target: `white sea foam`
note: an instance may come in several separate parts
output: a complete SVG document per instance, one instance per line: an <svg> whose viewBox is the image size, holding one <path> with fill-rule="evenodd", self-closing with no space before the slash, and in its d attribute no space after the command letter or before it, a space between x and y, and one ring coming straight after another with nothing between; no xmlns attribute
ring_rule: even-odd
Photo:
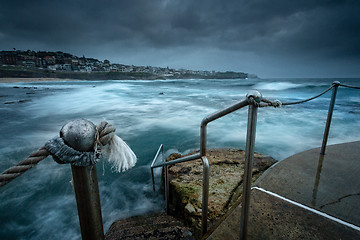
<svg viewBox="0 0 360 240"><path fill-rule="evenodd" d="M98 167L99 184L105 230L117 219L163 209L164 203L161 195L157 192L153 193L149 166L159 145L163 142L165 155L175 152L184 154L199 148L200 122L204 117L244 98L248 90L256 88L264 92L264 97L286 101L301 100L315 95L330 86L332 80L256 80L184 80L102 81L29 83L20 85L20 89L12 89L11 99L29 99L30 101L20 104L3 104L7 97L2 98L0 112L3 120L0 128L3 137L0 141L2 158L1 167L7 167L25 158L31 152L36 150L54 136L58 135L62 125L76 118L85 118L97 124L105 119L117 128L116 134L125 140L136 154L138 158L137 164L132 168L120 174L112 173L110 164L105 161L105 175L102 177L102 166ZM21 239L24 235L34 239L75 239L80 237L74 194L70 185L71 173L69 166L57 164L50 157L2 189L0 206L0 239L14 238ZM270 155L279 160L301 151L320 146L330 98L330 93L317 100L301 105L259 109L258 116L255 150ZM329 138L329 143L336 143L359 140L358 127L360 126L358 92L340 87ZM208 124L208 147L230 147L245 148L247 121L247 107ZM36 86L39 91L35 94L26 95L23 87ZM5 95L14 85L0 85L1 95ZM157 185L162 171L157 169L156 174Z"/></svg>
<svg viewBox="0 0 360 240"><path fill-rule="evenodd" d="M287 82L272 82L266 83L262 82L262 83L255 84L253 88L255 89L264 90L278 91L282 91L288 89L303 87L307 87L306 86L305 84L298 84Z"/></svg>

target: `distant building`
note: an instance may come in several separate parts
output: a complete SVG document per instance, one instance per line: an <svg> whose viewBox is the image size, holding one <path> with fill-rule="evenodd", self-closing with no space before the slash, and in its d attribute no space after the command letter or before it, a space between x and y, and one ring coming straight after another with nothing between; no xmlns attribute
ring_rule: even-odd
<svg viewBox="0 0 360 240"><path fill-rule="evenodd" d="M48 69L52 71L58 70L57 69L57 65L48 65L47 68Z"/></svg>
<svg viewBox="0 0 360 240"><path fill-rule="evenodd" d="M106 67L110 67L110 61L108 60L104 60L103 66Z"/></svg>
<svg viewBox="0 0 360 240"><path fill-rule="evenodd" d="M55 56L51 56L47 55L48 56L43 57L44 62L45 60L46 65L54 65L56 63L56 59Z"/></svg>
<svg viewBox="0 0 360 240"><path fill-rule="evenodd" d="M86 66L88 65L84 66L79 66L79 71L82 72L88 72L88 73L92 72L92 70L91 66Z"/></svg>
<svg viewBox="0 0 360 240"><path fill-rule="evenodd" d="M85 72L105 72L144 73L155 74L159 76L169 77L185 75L197 77L210 77L212 76L226 78L224 77L233 78L257 77L254 75L248 75L244 73L205 71L195 71L184 69L175 70L168 67L164 68L160 67L146 66L139 66L119 64L111 64L109 60L105 59L103 62L94 58L78 57L71 54L60 51L54 52L40 51L36 52L31 50L24 51L18 50L12 51L0 51L0 64L7 65L15 65L31 68L36 68L41 69L45 68L52 71Z"/></svg>
<svg viewBox="0 0 360 240"><path fill-rule="evenodd" d="M17 63L17 53L14 51L2 51L2 55L1 60L2 60L2 64L11 65L16 65Z"/></svg>
<svg viewBox="0 0 360 240"><path fill-rule="evenodd" d="M78 66L79 65L79 61L80 60L76 59L73 58L71 62L71 65L74 66Z"/></svg>
<svg viewBox="0 0 360 240"><path fill-rule="evenodd" d="M35 66L36 66L34 61L32 60L26 60L24 66L28 68L35 68Z"/></svg>

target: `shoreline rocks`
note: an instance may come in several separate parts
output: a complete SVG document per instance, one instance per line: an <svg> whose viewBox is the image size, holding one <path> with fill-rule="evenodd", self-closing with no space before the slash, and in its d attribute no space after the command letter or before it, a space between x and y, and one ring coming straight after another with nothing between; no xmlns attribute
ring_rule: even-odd
<svg viewBox="0 0 360 240"><path fill-rule="evenodd" d="M242 192L242 181L244 173L245 151L238 149L233 149L226 148L222 149L210 149L206 152L210 165L209 209L208 218L208 224L210 228L234 206L236 206ZM200 237L201 233L202 195L202 173L203 169L201 159L177 164L169 167L170 194L169 199L170 213L178 218L183 220L185 224L191 228L196 236ZM277 161L270 156L254 153L254 160L252 181L255 182L262 173ZM180 154L174 153L169 156L167 160L168 161L182 157Z"/></svg>

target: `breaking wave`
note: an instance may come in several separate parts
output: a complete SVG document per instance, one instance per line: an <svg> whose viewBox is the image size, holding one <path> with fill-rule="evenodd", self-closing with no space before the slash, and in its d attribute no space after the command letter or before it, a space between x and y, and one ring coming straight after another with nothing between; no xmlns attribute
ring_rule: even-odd
<svg viewBox="0 0 360 240"><path fill-rule="evenodd" d="M105 176L102 175L102 166L98 166L99 185L105 232L115 219L161 210L165 205L159 192L153 193L149 166L160 144L164 143L164 152L169 153L175 152L187 153L192 149L199 149L199 129L201 120L206 116L243 99L248 91L254 88L264 92L264 96L284 100L302 99L313 96L330 86L333 80L315 80L303 79L293 80L249 79L247 80L195 80L89 81L0 84L0 131L2 135L0 142L0 168L3 170L25 158L31 152L42 146L45 142L58 134L62 125L76 118L85 118L95 123L105 120L117 127L117 134L126 141L139 158L136 166L128 171L120 174L112 173L110 165L105 165ZM3 188L0 194L0 239L79 239L80 235L75 198L70 184L71 172L68 165L58 165L50 159L42 161L38 166ZM330 92L317 100L307 104L278 108L259 108L255 151L270 155L279 160L301 151L320 146L329 103ZM359 110L359 92L342 88L338 92L329 143L336 143L359 140L358 130L360 125ZM243 109L209 124L208 129L208 147L228 147L245 148L247 110ZM358 86L359 79L344 83ZM20 98L28 101L19 103ZM10 101L14 104L4 104Z"/></svg>
<svg viewBox="0 0 360 240"><path fill-rule="evenodd" d="M278 91L282 91L284 90L298 88L306 87L309 85L303 84L299 84L287 82L272 82L270 83L259 83L255 85L254 84L254 89L263 90Z"/></svg>

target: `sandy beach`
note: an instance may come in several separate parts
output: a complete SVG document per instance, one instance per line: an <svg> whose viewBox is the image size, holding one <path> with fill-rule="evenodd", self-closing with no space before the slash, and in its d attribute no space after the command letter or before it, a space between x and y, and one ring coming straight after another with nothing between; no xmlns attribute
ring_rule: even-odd
<svg viewBox="0 0 360 240"><path fill-rule="evenodd" d="M52 78L0 78L0 83L10 83L27 82L38 82L55 81L81 81L79 80L74 79L70 79Z"/></svg>

